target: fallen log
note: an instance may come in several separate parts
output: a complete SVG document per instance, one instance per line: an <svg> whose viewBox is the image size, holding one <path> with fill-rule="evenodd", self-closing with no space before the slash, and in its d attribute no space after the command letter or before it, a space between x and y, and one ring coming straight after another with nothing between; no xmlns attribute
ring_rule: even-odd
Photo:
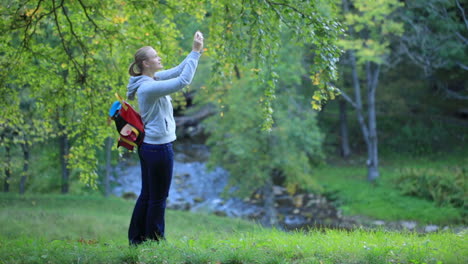
<svg viewBox="0 0 468 264"><path fill-rule="evenodd" d="M179 116L175 116L176 125L179 129L180 126L181 128L186 127L195 126L208 117L215 114L216 110L214 106L210 104L208 104L196 112L189 115Z"/></svg>

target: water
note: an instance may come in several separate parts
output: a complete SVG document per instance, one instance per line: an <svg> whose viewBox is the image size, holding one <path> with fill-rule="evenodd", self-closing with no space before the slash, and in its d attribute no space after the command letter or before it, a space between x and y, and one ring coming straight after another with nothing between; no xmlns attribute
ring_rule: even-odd
<svg viewBox="0 0 468 264"><path fill-rule="evenodd" d="M264 208L254 203L249 203L237 198L222 198L229 179L229 172L219 167L212 170L207 169L206 164L209 157L209 150L205 145L179 141L174 144L175 157L173 179L167 203L167 207L171 209L210 213L235 218L253 219L264 223ZM412 222L409 224L404 221L393 222L375 221L360 218L342 219L341 216L336 216L336 208L322 198L318 199L312 194L300 194L293 197L286 197L290 203L299 196L311 198L308 202L315 201L311 207L300 208L301 212L295 212L299 210L292 204L284 203L285 190L281 191L282 187L276 186L280 191L275 201L279 204L277 208L278 213L282 215L280 223L283 228L288 229L307 226L311 227L324 224L329 227L352 228L358 225L372 228L385 226L392 230L409 229L424 233L434 231L434 227L415 226L418 224ZM117 186L113 189L113 193L118 196L128 193L133 193L135 198L140 192L141 184L141 172L139 162L129 162L116 168L117 177L113 180ZM308 219L308 215L314 215L314 219ZM463 225L459 230L467 230ZM321 203L314 203L320 199Z"/></svg>
<svg viewBox="0 0 468 264"><path fill-rule="evenodd" d="M188 142L175 142L174 147L175 156L174 165L173 178L167 202L167 207L171 209L184 210L189 210L193 212L200 212L213 213L230 217L234 217L253 218L253 216L262 214L264 208L244 202L236 198L223 199L222 195L228 183L229 173L221 167L217 167L212 170L208 170L206 164L209 157L209 149L205 145ZM136 164L120 166L117 170L117 178L114 180L117 185L113 190L113 194L120 196L126 193L134 193L136 197L140 193L141 183L141 171L139 163Z"/></svg>

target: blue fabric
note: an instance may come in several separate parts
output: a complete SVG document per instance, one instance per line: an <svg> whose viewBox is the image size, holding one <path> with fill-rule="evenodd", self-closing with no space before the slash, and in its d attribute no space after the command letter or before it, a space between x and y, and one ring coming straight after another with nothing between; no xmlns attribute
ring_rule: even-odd
<svg viewBox="0 0 468 264"><path fill-rule="evenodd" d="M133 212L128 234L129 241L131 245L137 245L147 240L151 240L158 241L165 238L165 213L166 203L172 179L174 152L173 152L172 143L157 145L143 143L139 148L138 152L140 157L142 184L141 192L138 198Z"/></svg>
<svg viewBox="0 0 468 264"><path fill-rule="evenodd" d="M112 105L109 111L109 116L112 117L114 116L117 111L121 108L121 103L119 101L115 101Z"/></svg>

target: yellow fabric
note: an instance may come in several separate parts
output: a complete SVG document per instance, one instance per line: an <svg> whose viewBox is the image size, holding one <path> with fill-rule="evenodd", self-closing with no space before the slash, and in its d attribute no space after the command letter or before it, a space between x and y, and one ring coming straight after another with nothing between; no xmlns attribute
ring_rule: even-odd
<svg viewBox="0 0 468 264"><path fill-rule="evenodd" d="M122 97L117 93L115 93L115 95L117 99L121 104L125 111L127 110L127 106L126 106Z"/></svg>
<svg viewBox="0 0 468 264"><path fill-rule="evenodd" d="M123 141L126 143L135 147L137 146L137 144L122 137L119 139Z"/></svg>

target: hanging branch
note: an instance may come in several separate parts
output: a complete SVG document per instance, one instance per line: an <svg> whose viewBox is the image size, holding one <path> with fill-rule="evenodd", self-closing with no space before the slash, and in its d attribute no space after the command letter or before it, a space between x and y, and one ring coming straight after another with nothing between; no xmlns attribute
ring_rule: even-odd
<svg viewBox="0 0 468 264"><path fill-rule="evenodd" d="M267 0L265 0L270 6L277 5L289 8L290 9L291 9L297 13L301 14L303 18L308 17L310 18L310 16L305 14L299 10L295 7L287 4L285 3L278 3Z"/></svg>
<svg viewBox="0 0 468 264"><path fill-rule="evenodd" d="M83 3L82 0L78 0L78 1L83 9L85 14L85 15L88 19L93 25L95 29L95 32L100 31L101 31L101 29L89 15L87 11L88 6L87 8Z"/></svg>
<svg viewBox="0 0 468 264"><path fill-rule="evenodd" d="M85 83L87 75L86 70L86 58L88 54L88 51L86 46L82 41L81 39L76 33L72 22L65 7L62 4L62 11L69 25L70 31L70 32L75 39L77 41L78 45L82 51L84 58L82 67L83 71L83 72L78 71L79 75L79 79L78 82L81 83Z"/></svg>
<svg viewBox="0 0 468 264"><path fill-rule="evenodd" d="M57 9L55 5L55 0L52 1L53 7L54 19L61 41L63 47L68 57L69 57L73 64L75 69L79 74L81 77L82 75L82 74L80 70L80 66L78 62L76 61L72 55L71 50L67 46L65 42L65 37L60 29L60 24L58 20L58 15L56 9ZM62 0L59 6L58 7L64 6L63 5L64 0Z"/></svg>
<svg viewBox="0 0 468 264"><path fill-rule="evenodd" d="M275 12L280 20L284 23L289 27L293 27L292 26L288 21L286 21L278 9L273 6L273 3L269 2L271 1L266 1L266 2Z"/></svg>
<svg viewBox="0 0 468 264"><path fill-rule="evenodd" d="M23 25L11 25L11 29L13 30L18 29L24 27L28 28L32 21L32 19L31 18L36 14L40 7L43 0L39 0L39 1L36 7L33 12L30 16L28 16L25 14L20 13L21 8L25 6L24 5L21 6L21 4L15 12L15 16L13 17L17 18L20 17L22 21L26 21L27 23Z"/></svg>
<svg viewBox="0 0 468 264"><path fill-rule="evenodd" d="M83 52L83 53L88 54L86 46L84 45L80 38L76 33L74 29L74 27L72 21L71 21L67 11L65 7L65 6L62 5L62 11L69 25L70 31L70 32L76 40L78 43L80 47Z"/></svg>

